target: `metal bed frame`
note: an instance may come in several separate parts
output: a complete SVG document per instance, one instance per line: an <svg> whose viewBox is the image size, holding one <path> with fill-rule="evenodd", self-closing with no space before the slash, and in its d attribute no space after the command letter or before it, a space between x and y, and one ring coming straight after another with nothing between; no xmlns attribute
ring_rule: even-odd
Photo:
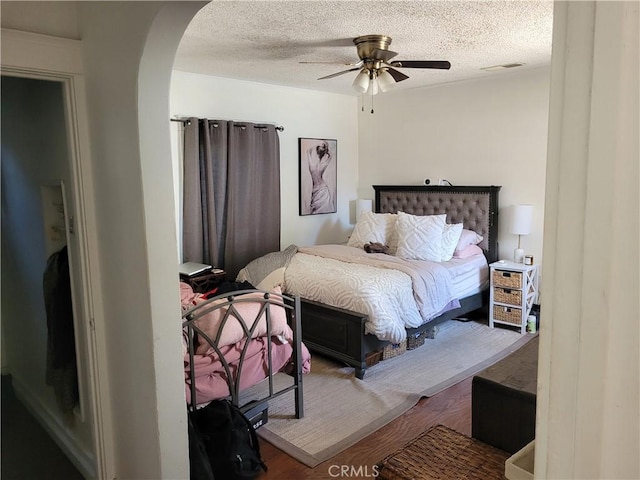
<svg viewBox="0 0 640 480"><path fill-rule="evenodd" d="M301 309L299 297L294 297L257 290L239 290L210 298L183 313L183 327L187 337L191 385L190 383L191 401L188 407L190 411L196 411L197 405L194 359L194 346L195 338L206 341L219 358L223 366L230 394L230 401L240 409L251 420L254 413L266 411L269 400L280 396L293 390L295 397L295 418L302 418L304 414L302 382L302 348ZM268 357L268 373L266 377L269 394L240 406L241 399L240 380L249 342L245 341L243 345L235 376L232 372L231 367L222 353L218 344L224 327L229 319L238 320L242 327L245 339L251 339L262 317L266 315L267 338L271 338L272 326L272 308L283 308L293 332L293 373L293 384L280 389L274 388L273 376L278 372L273 370L272 359L272 343L267 341ZM212 339L195 324L199 318L218 309L224 309L216 338ZM256 317L251 319L244 318L236 308L238 304L249 302L261 304ZM258 292L262 295L245 295Z"/></svg>

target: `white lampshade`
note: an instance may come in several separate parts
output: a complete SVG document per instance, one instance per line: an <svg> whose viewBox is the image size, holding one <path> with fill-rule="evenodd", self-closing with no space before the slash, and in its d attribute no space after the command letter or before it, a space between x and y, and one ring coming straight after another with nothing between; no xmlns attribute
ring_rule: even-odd
<svg viewBox="0 0 640 480"><path fill-rule="evenodd" d="M372 206L373 208L372 200L370 199L358 199L356 202L356 221L360 218L361 214L365 212L372 212L373 210Z"/></svg>
<svg viewBox="0 0 640 480"><path fill-rule="evenodd" d="M386 92L396 84L395 80L392 75L388 73L389 72L385 69L379 71L377 78L379 87L382 92Z"/></svg>
<svg viewBox="0 0 640 480"><path fill-rule="evenodd" d="M362 69L355 78L352 86L357 92L362 93L366 92L369 87L369 73L367 69Z"/></svg>
<svg viewBox="0 0 640 480"><path fill-rule="evenodd" d="M522 235L526 235L530 233L532 220L533 206L531 205L513 205L512 208L509 230L511 234Z"/></svg>
<svg viewBox="0 0 640 480"><path fill-rule="evenodd" d="M518 243L517 247L514 251L514 261L517 263L523 263L524 251L520 245L520 239L521 235L527 235L530 233L532 220L533 206L531 205L513 205L511 209L511 215L509 227L510 234L518 235Z"/></svg>

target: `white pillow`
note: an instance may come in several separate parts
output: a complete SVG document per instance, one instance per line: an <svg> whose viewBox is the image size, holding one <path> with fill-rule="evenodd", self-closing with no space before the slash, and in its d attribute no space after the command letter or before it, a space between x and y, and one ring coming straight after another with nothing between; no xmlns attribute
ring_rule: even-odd
<svg viewBox="0 0 640 480"><path fill-rule="evenodd" d="M398 238L397 256L407 259L426 260L440 262L442 257L442 240L446 219L446 214L440 215L417 216L399 212L396 224L396 231Z"/></svg>
<svg viewBox="0 0 640 480"><path fill-rule="evenodd" d="M391 252L395 251L396 245L390 244L398 242L393 242L395 226L397 215L388 213L386 214L379 214L371 212L363 212L360 216L352 233L348 240L347 245L358 248L363 248L365 244L373 242L378 242L390 247Z"/></svg>
<svg viewBox="0 0 640 480"><path fill-rule="evenodd" d="M483 237L475 232L467 229L463 229L461 234L457 245L454 252L459 252L471 245L476 245L480 243L483 239Z"/></svg>
<svg viewBox="0 0 640 480"><path fill-rule="evenodd" d="M445 224L442 239L442 244L441 261L445 262L451 260L461 235L463 228L462 222L457 224Z"/></svg>
<svg viewBox="0 0 640 480"><path fill-rule="evenodd" d="M261 290L267 291L271 291L280 285L281 288L284 284L285 267L280 267L270 273L262 280L256 285L256 289Z"/></svg>

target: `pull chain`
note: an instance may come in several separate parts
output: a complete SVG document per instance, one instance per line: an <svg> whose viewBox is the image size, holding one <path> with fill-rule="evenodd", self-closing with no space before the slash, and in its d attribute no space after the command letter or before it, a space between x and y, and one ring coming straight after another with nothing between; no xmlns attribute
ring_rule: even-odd
<svg viewBox="0 0 640 480"><path fill-rule="evenodd" d="M371 112L369 113L374 114L373 101L374 97L373 92L372 90L371 97Z"/></svg>

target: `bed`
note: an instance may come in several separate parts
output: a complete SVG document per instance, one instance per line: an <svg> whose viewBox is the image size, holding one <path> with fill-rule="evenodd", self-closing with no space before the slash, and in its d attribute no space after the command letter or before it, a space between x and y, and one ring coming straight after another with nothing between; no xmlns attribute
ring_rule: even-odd
<svg viewBox="0 0 640 480"><path fill-rule="evenodd" d="M482 250L488 264L498 259L498 245L497 241L499 186L387 186L375 185L375 213L395 214L401 212L420 216L446 214L447 224L463 223L463 228L477 233L483 238L478 245ZM357 378L364 378L368 358L374 353L380 351L389 343L367 332L367 316L359 312L324 304L317 301L307 301L302 294L302 318L303 338L309 348L354 367ZM407 328L407 337L419 335L445 321L463 316L486 305L488 300L487 287L481 290L459 298L459 306L437 315L424 324L416 328Z"/></svg>
<svg viewBox="0 0 640 480"><path fill-rule="evenodd" d="M497 231L499 186L374 186L376 208L363 223L359 218L347 245L324 245L309 247L291 247L253 262L240 273L250 279L253 270L261 271L260 278L281 276L286 293L301 297L303 340L310 349L353 366L357 377L363 379L368 360L389 345L432 332L439 323L465 315L486 305L488 297L488 264L498 259ZM415 232L426 233L436 222L444 243L445 231L457 229L477 237L476 245L477 255L463 259L440 257L440 245L432 252L419 250L432 242L422 242L419 235L412 239ZM388 242L391 255L365 252L363 241ZM362 239L360 226L368 222L377 223L364 229L368 236ZM403 239L393 238L394 233L402 232ZM414 254L416 261L404 261ZM464 280L475 276L475 283Z"/></svg>
<svg viewBox="0 0 640 480"><path fill-rule="evenodd" d="M267 422L267 409L269 400L294 390L295 418L303 418L302 375L310 370L310 353L302 342L301 331L300 299L282 294L278 289L269 292L256 289L235 290L218 295L210 295L194 292L188 284L180 282L180 291L182 308L185 387L188 408L192 411L216 399L228 399L242 410L256 428ZM293 380L279 388L274 387L274 375L282 371L289 374Z"/></svg>

